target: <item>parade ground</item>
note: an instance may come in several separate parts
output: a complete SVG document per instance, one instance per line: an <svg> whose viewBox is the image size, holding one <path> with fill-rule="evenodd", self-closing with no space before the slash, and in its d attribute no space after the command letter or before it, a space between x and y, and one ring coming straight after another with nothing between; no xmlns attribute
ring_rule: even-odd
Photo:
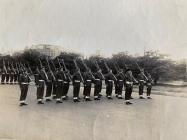
<svg viewBox="0 0 187 140"><path fill-rule="evenodd" d="M152 100L142 100L138 99L136 88L133 94L134 99L132 100L133 104L129 106L125 105L124 100L119 100L115 98L112 100L107 100L104 95L101 101L96 101L86 102L81 99L81 103L74 103L72 100L72 86L69 92L70 100L65 101L61 104L56 104L55 101L42 105L38 105L36 99L36 90L35 86L30 86L29 91L28 100L29 106L19 107L19 97L20 93L18 85L0 85L0 140L187 140L187 96L187 86L158 86L153 88ZM105 94L105 90L103 90L103 95Z"/></svg>

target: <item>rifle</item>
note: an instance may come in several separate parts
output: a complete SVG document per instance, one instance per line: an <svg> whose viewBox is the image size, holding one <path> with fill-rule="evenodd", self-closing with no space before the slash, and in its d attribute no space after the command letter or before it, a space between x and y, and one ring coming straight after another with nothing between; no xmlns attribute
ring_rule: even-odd
<svg viewBox="0 0 187 140"><path fill-rule="evenodd" d="M3 66L5 70L6 75L7 73L7 71L4 59L3 60Z"/></svg>
<svg viewBox="0 0 187 140"><path fill-rule="evenodd" d="M27 61L27 65L31 75L32 73L33 75L33 72L30 67L29 63Z"/></svg>
<svg viewBox="0 0 187 140"><path fill-rule="evenodd" d="M61 59L63 66L63 67L65 71L66 73L67 71L68 76L67 74L69 81L72 81L71 76L68 69L67 68L63 59Z"/></svg>
<svg viewBox="0 0 187 140"><path fill-rule="evenodd" d="M96 59L95 63L94 63L98 70L102 70L101 69L98 64L97 60ZM105 80L105 78L103 74L101 74L103 73L99 71L99 72L101 75L103 80Z"/></svg>
<svg viewBox="0 0 187 140"><path fill-rule="evenodd" d="M54 80L56 80L56 79L53 72L52 71L48 60L46 56L47 65L50 72Z"/></svg>
<svg viewBox="0 0 187 140"><path fill-rule="evenodd" d="M135 63L140 71L141 72L142 71L140 67L136 61ZM146 75L145 75L143 71L143 75L146 80L147 82L148 80L148 79Z"/></svg>
<svg viewBox="0 0 187 140"><path fill-rule="evenodd" d="M81 61L85 68L90 74L93 79L95 80L95 78L90 70L83 60L81 58Z"/></svg>
<svg viewBox="0 0 187 140"><path fill-rule="evenodd" d="M80 71L80 69L77 64L76 60L73 60L73 61L75 65L76 69L78 69L78 72L82 82L84 83L84 80Z"/></svg>
<svg viewBox="0 0 187 140"><path fill-rule="evenodd" d="M110 69L107 64L105 60L104 59L104 64L107 69L108 72L110 72ZM117 80L117 79L113 73L111 73L113 77L115 80L116 82Z"/></svg>
<svg viewBox="0 0 187 140"><path fill-rule="evenodd" d="M39 62L41 69L43 66L43 65L40 58L39 57Z"/></svg>

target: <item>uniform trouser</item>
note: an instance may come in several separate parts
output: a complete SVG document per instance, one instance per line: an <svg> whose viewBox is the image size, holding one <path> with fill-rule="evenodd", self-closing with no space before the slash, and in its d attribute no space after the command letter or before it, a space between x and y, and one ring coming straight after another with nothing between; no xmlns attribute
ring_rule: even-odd
<svg viewBox="0 0 187 140"><path fill-rule="evenodd" d="M70 86L69 82L64 82L63 89L63 96L67 96L69 88L69 84Z"/></svg>
<svg viewBox="0 0 187 140"><path fill-rule="evenodd" d="M91 89L91 85L86 85L84 86L83 95L86 96L90 96Z"/></svg>
<svg viewBox="0 0 187 140"><path fill-rule="evenodd" d="M122 95L123 85L116 84L115 87L115 94L120 95Z"/></svg>
<svg viewBox="0 0 187 140"><path fill-rule="evenodd" d="M132 86L129 84L126 85L125 94L125 100L130 100L132 92Z"/></svg>
<svg viewBox="0 0 187 140"><path fill-rule="evenodd" d="M95 84L94 89L94 96L99 96L101 84Z"/></svg>
<svg viewBox="0 0 187 140"><path fill-rule="evenodd" d="M147 86L147 96L150 96L151 94L151 92L152 86Z"/></svg>
<svg viewBox="0 0 187 140"><path fill-rule="evenodd" d="M13 83L14 79L14 74L10 74L10 83Z"/></svg>
<svg viewBox="0 0 187 140"><path fill-rule="evenodd" d="M1 83L4 83L5 82L6 74L2 74L1 79Z"/></svg>
<svg viewBox="0 0 187 140"><path fill-rule="evenodd" d="M17 82L18 80L18 74L14 74L14 82Z"/></svg>
<svg viewBox="0 0 187 140"><path fill-rule="evenodd" d="M144 89L144 85L139 85L139 95L143 95Z"/></svg>
<svg viewBox="0 0 187 140"><path fill-rule="evenodd" d="M56 98L59 99L62 97L63 89L63 82L59 82L57 83L56 92Z"/></svg>
<svg viewBox="0 0 187 140"><path fill-rule="evenodd" d="M113 83L111 82L109 82L106 86L106 94L107 96L111 96L112 94L113 87Z"/></svg>
<svg viewBox="0 0 187 140"><path fill-rule="evenodd" d="M50 97L52 93L52 82L47 82L46 85L46 96L44 97Z"/></svg>
<svg viewBox="0 0 187 140"><path fill-rule="evenodd" d="M74 83L73 88L73 97L79 97L80 87L80 83Z"/></svg>
<svg viewBox="0 0 187 140"><path fill-rule="evenodd" d="M55 82L53 82L53 86L52 89L53 87L52 95L55 96L56 96L57 88L57 83Z"/></svg>
<svg viewBox="0 0 187 140"><path fill-rule="evenodd" d="M38 85L37 90L37 99L43 99L44 93L44 83L42 83Z"/></svg>
<svg viewBox="0 0 187 140"><path fill-rule="evenodd" d="M25 101L27 96L28 88L28 84L21 84L20 87L21 90L20 101Z"/></svg>
<svg viewBox="0 0 187 140"><path fill-rule="evenodd" d="M102 88L102 82L101 80L99 87L99 94L101 92Z"/></svg>
<svg viewBox="0 0 187 140"><path fill-rule="evenodd" d="M6 83L10 82L9 81L9 76L10 78L9 74L6 74Z"/></svg>

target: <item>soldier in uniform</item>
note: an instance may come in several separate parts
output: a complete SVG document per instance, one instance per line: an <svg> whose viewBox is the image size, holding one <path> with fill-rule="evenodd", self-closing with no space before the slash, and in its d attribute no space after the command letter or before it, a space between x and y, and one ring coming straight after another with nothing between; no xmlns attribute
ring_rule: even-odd
<svg viewBox="0 0 187 140"><path fill-rule="evenodd" d="M73 84L73 98L74 102L80 102L79 97L80 87L80 83L84 81L83 80L81 77L81 74L79 69L76 69L74 74L73 75L73 80L72 78L73 82L72 80Z"/></svg>
<svg viewBox="0 0 187 140"><path fill-rule="evenodd" d="M29 84L31 80L29 76L28 75L27 71L23 71L19 76L19 83L21 91L20 100L20 106L29 105L26 103L26 99L28 90Z"/></svg>
<svg viewBox="0 0 187 140"><path fill-rule="evenodd" d="M14 78L14 83L15 85L18 81L19 72L18 68L15 69Z"/></svg>
<svg viewBox="0 0 187 140"><path fill-rule="evenodd" d="M6 76L6 84L9 84L10 76L10 74L11 70L9 66L8 65Z"/></svg>
<svg viewBox="0 0 187 140"><path fill-rule="evenodd" d="M48 102L52 101L51 98L52 92L53 82L55 79L55 77L52 71L50 71L52 70L48 68L47 75L48 76L48 80L46 82L46 95L45 96L46 102Z"/></svg>
<svg viewBox="0 0 187 140"><path fill-rule="evenodd" d="M132 104L130 101L133 88L133 84L134 82L137 83L136 79L133 77L132 72L128 67L125 72L125 78L124 82L125 86L125 99L126 105L128 105Z"/></svg>
<svg viewBox="0 0 187 140"><path fill-rule="evenodd" d="M56 93L56 103L62 103L62 100L61 100L63 93L63 89L64 79L66 79L66 77L64 73L63 68L59 68L61 69L56 73L57 86Z"/></svg>
<svg viewBox="0 0 187 140"><path fill-rule="evenodd" d="M10 69L10 84L13 84L14 80L15 70L13 67Z"/></svg>
<svg viewBox="0 0 187 140"><path fill-rule="evenodd" d="M105 76L106 92L106 95L108 99L112 99L113 84L113 83L117 81L117 80L113 73L112 74L112 70L109 70L107 74Z"/></svg>
<svg viewBox="0 0 187 140"><path fill-rule="evenodd" d="M88 70L84 73L84 88L83 93L85 101L91 101L90 96L91 88L93 79L94 80L95 79L91 73L91 70L90 69Z"/></svg>
<svg viewBox="0 0 187 140"><path fill-rule="evenodd" d="M2 84L6 83L5 82L6 75L7 73L6 66L4 65L2 70L1 83Z"/></svg>
<svg viewBox="0 0 187 140"><path fill-rule="evenodd" d="M71 80L71 76L69 72L70 71L66 69L64 72L64 73L66 76L64 80L63 88L63 92L62 99L64 100L68 100L68 96L67 95L68 93Z"/></svg>
<svg viewBox="0 0 187 140"><path fill-rule="evenodd" d="M145 78L143 70L142 69L138 75L139 89L139 99L146 99L143 97L144 87L144 86L146 82L146 78Z"/></svg>
<svg viewBox="0 0 187 140"><path fill-rule="evenodd" d="M153 99L149 96L151 95L152 83L153 81L151 76L148 72L147 78L148 78L146 83L147 89L147 99Z"/></svg>
<svg viewBox="0 0 187 140"><path fill-rule="evenodd" d="M45 71L45 67L42 67L40 72L39 73L37 82L36 80L37 90L37 96L38 104L44 104L43 101L44 91L45 85L45 81L49 80L48 79L47 75Z"/></svg>
<svg viewBox="0 0 187 140"><path fill-rule="evenodd" d="M104 80L105 79L103 75L102 74L101 70L99 68L96 73L94 75L95 78L94 83L95 84L94 87L94 100L100 100L101 95L100 94L100 93L102 89L102 80Z"/></svg>
<svg viewBox="0 0 187 140"><path fill-rule="evenodd" d="M115 83L115 93L117 98L119 99L123 99L122 95L123 85L124 83L124 79L123 70L120 69L117 74L116 76L117 80Z"/></svg>

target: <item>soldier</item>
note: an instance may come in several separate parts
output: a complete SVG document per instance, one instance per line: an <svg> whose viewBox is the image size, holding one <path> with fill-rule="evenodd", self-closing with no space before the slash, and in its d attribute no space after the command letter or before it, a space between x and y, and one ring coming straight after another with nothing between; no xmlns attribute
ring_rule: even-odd
<svg viewBox="0 0 187 140"><path fill-rule="evenodd" d="M48 79L47 75L45 71L45 67L42 67L40 72L38 76L38 80L36 81L37 89L37 96L38 104L45 104L43 102L43 98L45 85L45 81L49 80Z"/></svg>
<svg viewBox="0 0 187 140"><path fill-rule="evenodd" d="M57 83L56 96L56 103L62 103L62 100L61 100L63 93L63 86L64 82L63 84L64 80L65 79L66 79L63 69L64 68L60 68L60 69L56 74Z"/></svg>
<svg viewBox="0 0 187 140"><path fill-rule="evenodd" d="M102 74L101 70L99 68L96 73L94 75L95 78L94 83L95 84L94 89L94 100L100 100L100 97L103 95L100 95L100 93L102 89L102 80L104 80L105 79L103 75Z"/></svg>
<svg viewBox="0 0 187 140"><path fill-rule="evenodd" d="M14 80L15 70L13 67L10 69L10 84L13 84Z"/></svg>
<svg viewBox="0 0 187 140"><path fill-rule="evenodd" d="M19 72L18 67L16 67L14 75L14 84L17 84L18 80Z"/></svg>
<svg viewBox="0 0 187 140"><path fill-rule="evenodd" d="M107 74L105 76L106 92L106 95L108 99L112 99L113 84L113 83L117 81L117 80L113 73L112 74L112 70L109 70Z"/></svg>
<svg viewBox="0 0 187 140"><path fill-rule="evenodd" d="M70 76L69 70L66 69L64 72L64 73L66 76L64 80L63 88L63 92L62 99L64 100L68 100L68 96L67 96L70 84L71 80L71 74Z"/></svg>
<svg viewBox="0 0 187 140"><path fill-rule="evenodd" d="M148 72L147 76L147 80L146 84L147 88L147 99L153 99L149 96L151 95L152 83L153 81L151 76Z"/></svg>
<svg viewBox="0 0 187 140"><path fill-rule="evenodd" d="M5 82L6 75L7 73L6 66L4 65L2 70L1 83L2 84L6 83Z"/></svg>
<svg viewBox="0 0 187 140"><path fill-rule="evenodd" d="M29 76L28 75L27 71L24 71L20 74L19 79L19 83L21 91L20 100L20 106L29 105L26 103L26 99L28 90L29 84L31 80Z"/></svg>
<svg viewBox="0 0 187 140"><path fill-rule="evenodd" d="M85 101L91 101L90 96L91 88L93 79L94 80L95 79L91 73L91 71L89 68L84 74L84 88L83 93Z"/></svg>
<svg viewBox="0 0 187 140"><path fill-rule="evenodd" d="M119 99L123 99L122 95L123 85L124 83L124 79L123 70L120 69L117 74L116 76L117 80L115 83L115 93L117 98Z"/></svg>
<svg viewBox="0 0 187 140"><path fill-rule="evenodd" d="M46 82L46 95L45 96L46 102L48 102L52 101L51 98L53 83L54 80L55 82L55 77L51 69L49 68L48 67L47 76L48 76L48 80Z"/></svg>
<svg viewBox="0 0 187 140"><path fill-rule="evenodd" d="M73 98L74 102L80 102L79 97L80 87L80 83L83 82L83 77L82 79L80 71L78 68L74 71L76 72L73 74L73 80L72 78L73 82L72 80L73 84Z"/></svg>
<svg viewBox="0 0 187 140"><path fill-rule="evenodd" d="M136 79L133 77L132 72L128 67L125 72L125 81L124 79L125 87L125 99L126 105L128 105L132 104L130 101L133 88L133 82L137 83Z"/></svg>
<svg viewBox="0 0 187 140"><path fill-rule="evenodd" d="M144 88L145 82L146 84L146 79L144 75L144 71L142 69L138 75L139 89L139 99L145 99L143 96Z"/></svg>
<svg viewBox="0 0 187 140"><path fill-rule="evenodd" d="M10 76L10 74L11 70L9 66L8 65L6 76L6 84L9 84Z"/></svg>

